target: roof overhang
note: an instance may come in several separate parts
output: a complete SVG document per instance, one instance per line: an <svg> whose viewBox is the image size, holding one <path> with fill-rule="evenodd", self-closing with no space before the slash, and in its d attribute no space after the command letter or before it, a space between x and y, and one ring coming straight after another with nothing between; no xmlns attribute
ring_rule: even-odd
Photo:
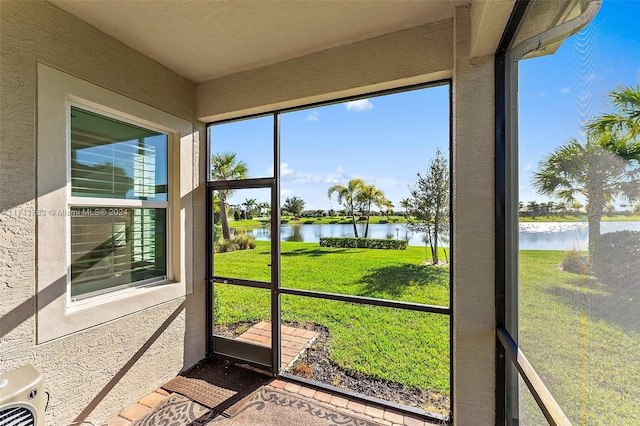
<svg viewBox="0 0 640 426"><path fill-rule="evenodd" d="M266 66L329 49L424 25L452 19L454 7L465 5L471 7L473 34L472 55L483 56L494 52L515 0L484 0L374 1L202 1L184 0L144 1L110 0L83 1L71 0L48 0L53 4L76 16L135 50L153 59L193 82L199 83L224 76Z"/></svg>
<svg viewBox="0 0 640 426"><path fill-rule="evenodd" d="M471 59L494 55L517 0L472 0L294 1L275 0L267 1L154 0L142 1L114 0L79 1L73 0L48 0L53 4L70 13L131 48L163 65L195 84L198 119L207 121L266 111L449 78L453 75L454 11L461 6L469 9L470 38L469 55ZM575 17L585 0L531 0L525 26L519 30L519 38L535 35ZM552 54L562 42L558 42L530 55Z"/></svg>

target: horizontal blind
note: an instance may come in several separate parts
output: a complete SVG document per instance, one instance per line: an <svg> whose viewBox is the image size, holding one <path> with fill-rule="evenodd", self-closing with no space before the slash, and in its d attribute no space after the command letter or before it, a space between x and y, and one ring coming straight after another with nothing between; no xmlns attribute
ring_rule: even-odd
<svg viewBox="0 0 640 426"><path fill-rule="evenodd" d="M72 196L81 196L86 197L167 201L167 135L141 128L137 126L72 107L71 134L71 188Z"/></svg>
<svg viewBox="0 0 640 426"><path fill-rule="evenodd" d="M97 210L81 207L72 207L71 215L71 298L124 285L132 285L142 281L166 279L166 261L165 257L166 235L166 210L139 208L120 209L121 215L89 215L83 213Z"/></svg>

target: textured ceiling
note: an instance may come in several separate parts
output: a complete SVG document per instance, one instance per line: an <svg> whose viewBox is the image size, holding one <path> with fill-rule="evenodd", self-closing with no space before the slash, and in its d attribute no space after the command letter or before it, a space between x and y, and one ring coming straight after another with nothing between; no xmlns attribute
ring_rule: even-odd
<svg viewBox="0 0 640 426"><path fill-rule="evenodd" d="M155 0L97 0L89 1L67 0L49 0L53 4L73 14L128 46L149 57L196 83L225 75L272 64L329 48L389 33L451 18L454 6L468 2L459 0L327 1L289 1Z"/></svg>

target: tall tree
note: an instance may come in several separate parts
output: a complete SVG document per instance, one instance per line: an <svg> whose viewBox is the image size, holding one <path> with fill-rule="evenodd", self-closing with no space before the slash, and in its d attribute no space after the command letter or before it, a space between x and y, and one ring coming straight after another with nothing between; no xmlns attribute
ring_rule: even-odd
<svg viewBox="0 0 640 426"><path fill-rule="evenodd" d="M260 202L257 205L258 210L259 208L259 215L261 216L267 214L265 215L270 215L271 213L271 204L268 202Z"/></svg>
<svg viewBox="0 0 640 426"><path fill-rule="evenodd" d="M404 217L406 218L408 215L408 210L411 206L411 204L408 199L403 199L400 201L400 205L404 210Z"/></svg>
<svg viewBox="0 0 640 426"><path fill-rule="evenodd" d="M242 203L245 208L246 215L245 213L246 220L247 219L252 219L254 210L255 210L257 206L256 199L245 199L245 203Z"/></svg>
<svg viewBox="0 0 640 426"><path fill-rule="evenodd" d="M290 198L286 198L282 208L283 211L287 211L292 213L293 215L298 216L304 210L305 202L299 197L295 196Z"/></svg>
<svg viewBox="0 0 640 426"><path fill-rule="evenodd" d="M358 232L356 224L355 211L355 206L358 201L358 194L366 185L361 179L355 178L349 181L347 186L336 184L329 188L327 193L330 200L334 193L337 194L337 199L339 203L345 206L347 213L351 215L355 237L358 238Z"/></svg>
<svg viewBox="0 0 640 426"><path fill-rule="evenodd" d="M603 213L607 205L617 198L621 197L632 202L640 198L640 170L632 167L632 162L604 148L605 142L600 138L607 137L605 133L589 135L585 143L572 139L541 160L538 171L534 172L533 185L541 195L554 196L568 203L574 203L577 197L581 197L586 201L589 230L589 253L591 260L595 254L595 245L600 236L600 224Z"/></svg>
<svg viewBox="0 0 640 426"><path fill-rule="evenodd" d="M211 175L213 180L231 180L246 179L248 176L248 168L245 162L236 160L236 153L228 152L222 152L217 154L213 154L211 160ZM228 197L231 195L232 191L228 190L219 190L218 193L220 208L220 218L221 220L223 239L230 239L230 230L228 221L227 202Z"/></svg>
<svg viewBox="0 0 640 426"><path fill-rule="evenodd" d="M368 234L370 219L372 205L381 206L388 202L383 191L377 188L373 185L368 185L364 184L357 193L357 202L363 206L363 213L366 213L367 217L365 229L364 238L368 238Z"/></svg>
<svg viewBox="0 0 640 426"><path fill-rule="evenodd" d="M390 219L390 215L393 214L393 210L394 206L392 202L389 200L385 198L384 202L378 206L382 209L383 207L388 221Z"/></svg>
<svg viewBox="0 0 640 426"><path fill-rule="evenodd" d="M425 243L430 245L433 265L437 265L439 261L438 256L438 250L439 240L442 234L448 232L449 226L449 201L450 197L449 186L449 173L447 161L442 152L438 149L435 156L431 161L426 175L417 174L418 179L416 187L410 188L410 197L402 201L407 206L408 220L407 228L414 232L423 232L425 236Z"/></svg>
<svg viewBox="0 0 640 426"><path fill-rule="evenodd" d="M540 207L540 205L534 200L527 202L527 207L529 211L530 216L533 218L535 218Z"/></svg>

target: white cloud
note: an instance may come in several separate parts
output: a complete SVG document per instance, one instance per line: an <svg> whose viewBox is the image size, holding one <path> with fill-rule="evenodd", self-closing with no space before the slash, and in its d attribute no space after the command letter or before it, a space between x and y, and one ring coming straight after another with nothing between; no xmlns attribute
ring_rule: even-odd
<svg viewBox="0 0 640 426"><path fill-rule="evenodd" d="M313 111L307 116L306 120L309 121L318 121L319 119L319 114L321 114L317 111Z"/></svg>
<svg viewBox="0 0 640 426"><path fill-rule="evenodd" d="M569 87L565 87L560 90L560 92L563 94L567 94L571 92L571 89Z"/></svg>
<svg viewBox="0 0 640 426"><path fill-rule="evenodd" d="M349 178L342 167L338 167L335 171L326 173L309 173L300 171L295 169L288 164L283 162L280 167L282 179L290 185L293 184L316 184L320 183L325 184L344 184Z"/></svg>
<svg viewBox="0 0 640 426"><path fill-rule="evenodd" d="M294 170L290 167L289 167L288 163L281 163L281 176L287 176L292 175L294 174Z"/></svg>
<svg viewBox="0 0 640 426"><path fill-rule="evenodd" d="M346 109L352 111L356 112L360 112L367 111L373 109L373 104L367 99L364 99L360 100L347 102L346 107Z"/></svg>
<svg viewBox="0 0 640 426"><path fill-rule="evenodd" d="M525 164L522 168L523 171L527 172L532 170L533 168L531 164L530 163L526 163L528 164Z"/></svg>
<svg viewBox="0 0 640 426"><path fill-rule="evenodd" d="M540 97L544 97L546 96L546 92L545 91L541 91L543 92L540 92Z"/></svg>

